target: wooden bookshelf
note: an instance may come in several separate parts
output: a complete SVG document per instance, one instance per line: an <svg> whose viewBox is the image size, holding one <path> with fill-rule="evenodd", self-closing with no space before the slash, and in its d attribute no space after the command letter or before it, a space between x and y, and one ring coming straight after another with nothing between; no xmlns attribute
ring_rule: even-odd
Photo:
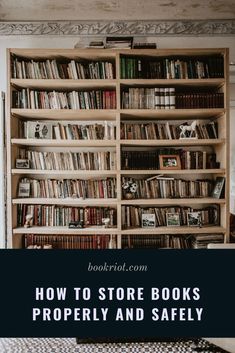
<svg viewBox="0 0 235 353"><path fill-rule="evenodd" d="M203 139L201 140L184 139L180 140L122 140L120 143L127 146L129 145L132 146L170 146L195 146L212 145L216 145L225 143L225 139Z"/></svg>
<svg viewBox="0 0 235 353"><path fill-rule="evenodd" d="M43 140L27 139L22 139L20 138L18 139L15 138L10 141L14 145L30 146L61 147L111 147L115 147L116 146L116 142L112 140L63 140L47 139Z"/></svg>
<svg viewBox="0 0 235 353"><path fill-rule="evenodd" d="M52 205L56 205L77 206L99 206L101 205L105 207L110 206L115 206L117 203L117 199L112 198L102 199L90 199L88 198L84 200L79 199L79 198L75 199L71 198L62 199L56 198L48 198L45 202L45 198L16 198L18 199L13 199L12 202L14 205L19 204L36 204L45 205L43 204ZM221 201L223 200L218 200Z"/></svg>
<svg viewBox="0 0 235 353"><path fill-rule="evenodd" d="M204 227L203 231L201 228L193 227L190 228L186 226L182 226L179 233L179 227L157 227L153 229L149 229L146 231L145 229L139 228L134 228L123 230L122 229L122 234L135 235L142 234L140 235L149 234L187 234L199 234L206 233L210 234L217 233L225 233L226 229L225 228L216 226L217 227Z"/></svg>
<svg viewBox="0 0 235 353"><path fill-rule="evenodd" d="M203 49L110 50L102 49L18 49L8 49L8 84L6 117L7 147L7 196L8 248L22 248L23 234L52 235L83 235L108 234L117 236L117 247L121 248L123 235L141 235L208 234L219 233L224 234L224 242L229 241L229 116L228 49L223 48ZM154 176L159 174L188 180L207 179L215 180L219 176L224 177L226 181L224 197L217 199L209 196L204 198L200 197L196 198L123 199L122 190L122 177L142 178ZM22 204L29 205L51 205L78 207L110 207L115 209L117 214L117 227L105 228L101 226L92 226L81 229L71 229L67 227L57 226L53 227L45 226L25 228L17 225L17 206ZM224 77L210 78L160 78L156 79L136 78L122 78L121 59L126 58L162 59L167 57L204 58L216 55L222 57L224 62ZM122 206L161 207L176 206L204 207L215 205L220 205L220 225L197 227L182 226L178 227L135 228L127 229L122 228ZM152 88L157 87L173 87L177 90L185 92L200 92L217 90L224 94L224 106L219 108L199 108L191 109L187 108L165 109L124 109L122 102L123 90L140 87ZM220 166L215 168L199 169L163 170L158 169L150 170L143 169L128 170L124 169L121 162L122 150L134 149L143 151L154 150L159 148L201 150L206 149L215 153ZM116 109L33 109L14 107L13 102L13 92L21 89L41 91L55 91L68 92L73 91L110 90L116 92ZM60 151L75 152L116 151L116 166L114 170L59 170L17 169L15 163L19 149L25 148L30 150L55 152ZM18 183L23 178L29 178L41 180L54 179L66 179L97 180L108 178L116 178L116 198L62 198L18 197ZM114 72L114 78L110 79L49 79L17 78L13 76L13 60L16 56L20 60L29 60L42 61L47 59L68 62L72 60L79 62L109 61L113 64ZM195 120L218 121L218 138L192 139L151 139L145 140L135 139L121 139L121 122L179 122L191 122ZM22 138L19 134L19 121L45 121L50 123L78 124L112 122L116 128L116 139L90 140L78 139L42 139Z"/></svg>

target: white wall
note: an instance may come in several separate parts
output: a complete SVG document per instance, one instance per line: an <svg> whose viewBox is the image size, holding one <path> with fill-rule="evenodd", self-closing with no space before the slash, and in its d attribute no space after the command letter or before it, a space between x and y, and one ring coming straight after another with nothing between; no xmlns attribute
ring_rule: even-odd
<svg viewBox="0 0 235 353"><path fill-rule="evenodd" d="M0 91L6 91L7 80L6 77L6 48L73 48L74 46L79 40L78 36L72 37L60 36L9 36L0 36ZM230 62L235 62L235 37L156 37L152 37L147 40L152 42L152 41L157 43L158 48L191 48L226 47L230 48ZM231 132L235 131L235 110L233 110L231 116ZM232 93L232 99L235 100L235 84L231 91ZM231 170L235 169L235 158L233 162ZM234 141L234 135L231 133L231 141ZM3 207L0 203L0 214ZM235 145L232 144L233 151L235 151ZM4 167L0 164L0 171ZM0 225L4 221L0 219ZM235 175L233 179L235 186ZM84 41L84 38L80 38L81 41Z"/></svg>

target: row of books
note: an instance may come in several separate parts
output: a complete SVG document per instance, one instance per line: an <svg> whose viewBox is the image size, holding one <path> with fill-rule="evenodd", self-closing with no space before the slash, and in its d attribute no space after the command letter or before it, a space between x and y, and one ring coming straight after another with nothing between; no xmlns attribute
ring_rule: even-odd
<svg viewBox="0 0 235 353"><path fill-rule="evenodd" d="M192 109L215 108L224 108L224 93L215 91L201 92L176 92L174 88L142 88L130 88L122 91L122 108L125 109Z"/></svg>
<svg viewBox="0 0 235 353"><path fill-rule="evenodd" d="M159 156L159 152L157 151L122 151L121 156L121 165L123 170L132 170L151 169L156 170L154 169L159 169L159 162L158 160Z"/></svg>
<svg viewBox="0 0 235 353"><path fill-rule="evenodd" d="M133 151L131 150L127 151L123 150L121 156L121 165L123 170L143 170L145 169L150 170L163 169L161 170L172 169L209 169L220 168L220 163L216 159L216 155L217 154L201 150L195 151L180 149L159 149L154 151L153 150L145 151Z"/></svg>
<svg viewBox="0 0 235 353"><path fill-rule="evenodd" d="M70 207L50 205L49 206L41 205L34 205L18 204L17 207L17 222L18 226L24 226L26 223L30 226L64 226L68 227L70 222L81 221L83 222L84 226L100 226L104 225L102 218L109 218L109 225L112 227L116 225L116 209L111 208L99 207L87 207L83 208L79 207Z"/></svg>
<svg viewBox="0 0 235 353"><path fill-rule="evenodd" d="M122 56L120 62L121 78L126 79L134 79L138 78L149 79L186 79L197 78L201 79L206 78L219 78L224 77L223 56L215 56L196 58L185 58L180 57L168 58L132 57ZM61 62L54 59L50 60L40 61L21 59L14 57L12 61L12 72L13 78L28 79L113 79L115 76L113 63L109 61L78 61L72 60L69 62Z"/></svg>
<svg viewBox="0 0 235 353"><path fill-rule="evenodd" d="M217 78L224 78L224 65L223 56L217 56L199 57L171 57L161 58L126 56L121 56L120 62L121 78L126 79L139 79L137 78L146 79L194 79Z"/></svg>
<svg viewBox="0 0 235 353"><path fill-rule="evenodd" d="M115 235L78 235L80 236L74 235L45 235L26 234L24 237L23 244L24 248L31 249L117 249L117 240Z"/></svg>
<svg viewBox="0 0 235 353"><path fill-rule="evenodd" d="M58 91L41 91L31 90L28 88L17 91L13 91L13 108L33 109L72 109L76 110L85 109L116 109L116 92L113 90L101 90L79 91L64 92Z"/></svg>
<svg viewBox="0 0 235 353"><path fill-rule="evenodd" d="M208 247L208 244L219 244L224 243L224 235L222 234L196 234L198 235L194 235L191 240L191 247L195 249L204 249Z"/></svg>
<svg viewBox="0 0 235 353"><path fill-rule="evenodd" d="M176 96L176 108L179 109L198 109L219 108L224 108L224 93L220 92L203 92L199 93L177 93Z"/></svg>
<svg viewBox="0 0 235 353"><path fill-rule="evenodd" d="M125 235L123 236L122 237L122 247L128 249L164 249L168 248L175 249L187 249L192 247L191 240L192 236L178 235L136 235L128 236L130 235Z"/></svg>
<svg viewBox="0 0 235 353"><path fill-rule="evenodd" d="M145 208L137 206L122 206L122 225L123 229L136 228L142 227L147 229L162 226L196 226L215 225L219 225L220 214L220 210L219 205L215 205L202 209L194 209L190 207L181 207L177 206L167 207L153 207Z"/></svg>
<svg viewBox="0 0 235 353"><path fill-rule="evenodd" d="M127 183L136 184L137 188L135 193L133 194L135 199L147 199L170 198L190 198L207 197L211 196L213 189L215 183L211 180L190 180L176 179L172 177L157 176L146 179L137 179L126 177L122 177L122 185L125 185ZM125 189L123 189L123 195L125 198Z"/></svg>
<svg viewBox="0 0 235 353"><path fill-rule="evenodd" d="M112 79L115 77L114 70L114 66L112 62L106 61L85 61L81 62L73 60L69 62L61 62L54 59L52 60L38 61L21 59L14 57L12 61L12 72L13 78L26 79Z"/></svg>
<svg viewBox="0 0 235 353"><path fill-rule="evenodd" d="M23 178L19 181L18 192L18 197L48 198L84 198L82 199L91 198L105 198L103 199L112 198L116 198L116 179L112 178L93 180L65 179L39 179L41 180L27 178Z"/></svg>
<svg viewBox="0 0 235 353"><path fill-rule="evenodd" d="M171 124L168 122L162 122L154 123L156 122L140 123L131 123L121 122L121 139L145 139L149 140L153 139L157 140L166 139L180 139L182 134L183 126L190 126L190 124L186 122L179 125L179 123ZM218 139L218 125L217 121L213 121L207 122L197 120L194 133L195 135L191 137L195 137L199 139ZM189 132L187 137L190 137Z"/></svg>
<svg viewBox="0 0 235 353"><path fill-rule="evenodd" d="M191 243L190 241L190 237L178 235L156 235L152 234L152 235L145 234L143 235L123 235L122 238L122 248L127 249L157 249L172 248L176 249L183 248L190 248Z"/></svg>
<svg viewBox="0 0 235 353"><path fill-rule="evenodd" d="M148 249L159 248L186 249L190 248L199 249L207 248L208 244L217 244L225 242L223 234L198 234L194 235L131 235L133 236L125 235L122 236L122 249ZM74 235L43 235L28 234L24 235L23 246L28 249L117 249L117 240L115 235L84 235L80 236Z"/></svg>
<svg viewBox="0 0 235 353"><path fill-rule="evenodd" d="M62 140L111 140L115 139L116 135L116 126L111 122L104 121L103 123L87 124L78 124L70 123L66 124L59 123L55 124L54 122L43 121L23 121L19 120L19 136L22 138L53 139Z"/></svg>
<svg viewBox="0 0 235 353"><path fill-rule="evenodd" d="M29 160L29 164L30 169L45 170L116 170L116 152L109 151L87 152L52 152L21 149L19 151L19 158Z"/></svg>
<svg viewBox="0 0 235 353"><path fill-rule="evenodd" d="M176 109L176 97L175 88L171 87L159 88L158 87L152 88L143 88L145 87L137 88L132 88L123 90L122 95L122 108L125 109Z"/></svg>

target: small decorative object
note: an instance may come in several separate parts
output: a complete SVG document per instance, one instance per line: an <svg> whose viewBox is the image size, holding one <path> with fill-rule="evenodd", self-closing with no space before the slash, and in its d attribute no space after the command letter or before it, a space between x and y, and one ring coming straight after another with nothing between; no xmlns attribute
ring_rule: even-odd
<svg viewBox="0 0 235 353"><path fill-rule="evenodd" d="M106 37L106 43L105 47L108 49L129 49L132 47L133 41L133 37L129 36L116 36L112 37Z"/></svg>
<svg viewBox="0 0 235 353"><path fill-rule="evenodd" d="M30 139L52 139L52 126L50 123L40 122L28 121L27 124L27 138Z"/></svg>
<svg viewBox="0 0 235 353"><path fill-rule="evenodd" d="M19 169L28 169L30 168L30 164L28 159L16 159L16 168Z"/></svg>
<svg viewBox="0 0 235 353"><path fill-rule="evenodd" d="M159 159L160 169L163 170L180 170L181 168L181 163L179 155L159 155Z"/></svg>
<svg viewBox="0 0 235 353"><path fill-rule="evenodd" d="M128 181L124 183L123 182L122 187L124 191L124 196L126 199L130 199L134 198L134 196L137 191L138 186L135 182L131 181Z"/></svg>
<svg viewBox="0 0 235 353"><path fill-rule="evenodd" d="M18 197L22 197L22 198L26 197L26 198L30 196L30 182L21 182L19 183L18 192Z"/></svg>
<svg viewBox="0 0 235 353"><path fill-rule="evenodd" d="M39 245L30 245L26 248L29 249L40 249L43 248Z"/></svg>
<svg viewBox="0 0 235 353"><path fill-rule="evenodd" d="M71 229L75 228L74 229L84 228L84 221L82 220L78 221L70 221L69 224L69 228Z"/></svg>
<svg viewBox="0 0 235 353"><path fill-rule="evenodd" d="M27 216L26 214L26 220L24 226L25 228L29 228L32 227L33 221L33 215L32 214L28 214Z"/></svg>
<svg viewBox="0 0 235 353"><path fill-rule="evenodd" d="M109 228L110 222L110 218L102 218L102 223L104 224L104 228Z"/></svg>
<svg viewBox="0 0 235 353"><path fill-rule="evenodd" d="M212 196L213 198L217 198L218 199L223 197L224 196L225 184L225 178L223 177L217 177L216 179L214 188L212 192Z"/></svg>
<svg viewBox="0 0 235 353"><path fill-rule="evenodd" d="M179 126L181 130L180 135L180 139L197 139L198 137L196 129L197 123L196 119L195 121L193 121L191 125L181 125Z"/></svg>
<svg viewBox="0 0 235 353"><path fill-rule="evenodd" d="M180 226L180 214L178 213L166 213L166 219L167 227L171 227Z"/></svg>
<svg viewBox="0 0 235 353"><path fill-rule="evenodd" d="M202 220L201 213L200 211L196 211L194 212L188 212L187 214L187 218L188 226L197 227L201 227L202 225Z"/></svg>
<svg viewBox="0 0 235 353"><path fill-rule="evenodd" d="M143 213L142 216L142 228L154 228L156 224L156 218L155 214L145 213Z"/></svg>
<svg viewBox="0 0 235 353"><path fill-rule="evenodd" d="M43 244L43 249L52 249L53 248L51 244L45 244L44 246Z"/></svg>

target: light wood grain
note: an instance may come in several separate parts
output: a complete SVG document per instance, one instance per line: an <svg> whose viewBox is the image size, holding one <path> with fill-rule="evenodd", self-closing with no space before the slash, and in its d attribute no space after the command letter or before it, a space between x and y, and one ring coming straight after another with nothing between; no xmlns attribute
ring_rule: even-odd
<svg viewBox="0 0 235 353"><path fill-rule="evenodd" d="M50 139L21 139L15 138L11 140L12 145L13 144L27 146L43 146L48 147L46 146L53 147L105 147L111 147L116 146L116 144L115 140L66 140L60 139L62 140Z"/></svg>

